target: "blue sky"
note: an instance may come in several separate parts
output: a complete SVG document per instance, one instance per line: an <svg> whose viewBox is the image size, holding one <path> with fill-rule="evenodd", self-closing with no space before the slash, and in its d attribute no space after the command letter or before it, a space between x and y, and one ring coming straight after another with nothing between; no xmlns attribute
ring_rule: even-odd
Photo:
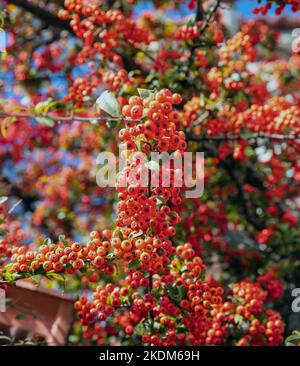
<svg viewBox="0 0 300 366"><path fill-rule="evenodd" d="M236 9L243 17L248 18L253 18L254 16L252 12L252 9L259 3L255 0L238 0L236 3ZM138 4L136 8L136 12L138 13L143 10L147 9L149 10L153 9L153 4L149 1L145 0L145 1ZM283 13L283 14L288 15L292 13L289 6L289 10L287 7ZM181 11L181 15L186 15L190 13L186 8L186 11L182 12ZM271 11L270 11L269 15L274 15L274 12L275 6L273 6ZM263 4L266 2L264 1L261 3Z"/></svg>
<svg viewBox="0 0 300 366"><path fill-rule="evenodd" d="M255 0L238 0L236 4L236 8L244 17L249 18L254 16L252 12L252 9L257 6L258 2ZM282 13L286 15L287 15L292 13L290 9L290 7L289 7ZM274 15L274 11L276 7L276 6L273 5L272 10L269 14L272 15ZM266 1L262 2L265 3L265 2Z"/></svg>

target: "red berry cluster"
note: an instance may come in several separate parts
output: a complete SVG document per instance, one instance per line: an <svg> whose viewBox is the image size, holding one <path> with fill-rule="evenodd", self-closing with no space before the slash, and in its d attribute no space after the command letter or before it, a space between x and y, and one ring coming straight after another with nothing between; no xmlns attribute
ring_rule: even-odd
<svg viewBox="0 0 300 366"><path fill-rule="evenodd" d="M296 12L300 10L300 1L298 0L287 0L283 1L267 1L267 3L258 7L253 8L253 13L255 14L259 14L265 15L269 12L272 7L274 3L276 7L275 10L275 15L279 15L283 12L287 5L290 5L293 12Z"/></svg>
<svg viewBox="0 0 300 366"><path fill-rule="evenodd" d="M240 335L236 339L236 335L234 335L236 345L241 346L252 346L267 345L271 346L281 344L283 340L282 334L283 332L283 323L279 314L271 310L263 310L263 304L267 301L266 299L267 293L260 287L259 283L255 283L250 281L242 281L242 282L232 285L232 294L228 297L231 299L220 306L218 317L224 321L227 326L231 323L240 331Z"/></svg>
<svg viewBox="0 0 300 366"><path fill-rule="evenodd" d="M101 241L99 232L93 232L90 234L91 240L86 246L82 246L80 243L71 241L54 243L46 243L40 246L37 251L35 250L31 250L25 246L14 247L12 250L11 262L12 266L12 271L18 273L25 273L29 275L36 273L46 273L50 271L60 272L65 271L69 274L73 274L75 270L80 270L86 267L94 266L100 270L107 274L112 274L114 270L113 266L108 263L106 259L106 256L110 249L110 242L105 239L112 234L108 231L104 231Z"/></svg>
<svg viewBox="0 0 300 366"><path fill-rule="evenodd" d="M236 346L259 346L264 345L273 346L281 344L283 340L282 334L283 332L283 323L281 319L279 314L271 310L267 310L263 315L267 318L263 324L259 319L253 319L250 323L250 327L248 331L248 334L239 339Z"/></svg>
<svg viewBox="0 0 300 366"><path fill-rule="evenodd" d="M261 286L267 293L266 301L275 301L280 298L281 298L284 292L284 287L281 281L275 273L279 271L275 268L271 268L265 273L257 278L257 284L258 282Z"/></svg>
<svg viewBox="0 0 300 366"><path fill-rule="evenodd" d="M24 241L25 237L25 233L21 226L21 223L18 221L13 219L9 214L4 204L0 204L0 265L5 264L9 258L11 258L12 254L12 250L13 246L19 247L18 246L20 242Z"/></svg>
<svg viewBox="0 0 300 366"><path fill-rule="evenodd" d="M247 319L250 319L251 315L256 315L262 311L262 306L264 302L266 295L265 291L262 290L258 284L257 285L246 281L244 281L233 285L232 288L233 296L238 299L238 303L236 308L236 312L241 315Z"/></svg>
<svg viewBox="0 0 300 366"><path fill-rule="evenodd" d="M175 184L178 173L171 167L169 172L170 178L170 186L164 186L164 182L160 182L164 168L160 169L153 175L150 169L144 169L145 165L137 169L138 180L134 181L130 172L139 165L134 161L126 166L120 175L118 185L119 199L117 224L121 227L129 227L134 230L141 230L146 233L151 228L153 233L158 239L163 240L168 237L174 236L176 232L174 226L179 220L176 207L181 203L180 190ZM178 113L172 109L172 105L181 103L181 97L177 94L173 94L168 90L163 90L154 96L143 100L138 97L131 97L128 104L123 107L124 116L133 120L148 119L143 123L128 122L126 128L120 131L119 136L129 152L139 159L138 145L145 154L152 151L165 152L172 152L180 158L186 147L185 137L183 133L177 131ZM143 174L149 175L148 185L144 186ZM151 188L151 179L155 179L159 183L155 188ZM164 203L158 205L159 200Z"/></svg>
<svg viewBox="0 0 300 366"><path fill-rule="evenodd" d="M108 71L103 73L102 78L103 78L103 82L108 86L109 90L113 91L120 90L124 84L128 81L128 76L127 72L123 69L120 70L116 72L110 72Z"/></svg>
<svg viewBox="0 0 300 366"><path fill-rule="evenodd" d="M67 10L60 11L59 16L64 19L70 19L70 24L77 36L85 41L85 44L92 48L93 44L97 37L104 42L109 49L117 48L120 38L133 43L148 43L152 41L153 37L150 32L146 29L138 26L136 21L129 17L127 17L119 10L109 10L103 9L97 4L87 4L82 0L66 0L64 4ZM95 32L96 28L99 31Z"/></svg>
<svg viewBox="0 0 300 366"><path fill-rule="evenodd" d="M192 26L183 25L178 28L174 36L174 39L179 40L192 40L198 38L200 35L200 30L199 26L196 25Z"/></svg>
<svg viewBox="0 0 300 366"><path fill-rule="evenodd" d="M67 240L61 240L57 244L47 243L35 251L22 246L12 248L10 271L24 277L29 277L35 274L48 274L53 271L71 274L77 271L92 270L108 277L114 274L117 267L120 271L118 278L109 283L105 277L105 284L99 283L91 296L81 296L74 305L84 329L84 337L103 345L104 333L114 335L117 330L122 337L138 336L143 344L162 346L183 345L218 345L230 341L239 345L278 344L282 342L283 325L278 313L263 310L269 294L260 286L274 288L275 282L264 276L255 283L244 281L233 285L224 303L224 289L214 281L204 281L205 266L193 247L194 239L191 235L191 243L175 243L172 239L176 232L175 227L180 221L181 200L179 188L174 185L175 168L171 166L171 186L165 187L161 184L157 187L143 186L140 179L144 171L138 171L141 166L137 160L132 161L127 153L135 154L141 159L141 151L149 158L152 152L172 152L181 157L186 148L185 135L179 131L179 116L172 106L181 103L181 96L165 89L156 93L151 93L143 99L134 95L122 108L126 126L119 132L120 140L126 144L126 165L119 178L117 188L119 196L118 215L114 231L91 232L89 242L85 245ZM203 225L207 224L208 219L217 215L207 206L199 201L197 211ZM213 232L197 230L198 238L213 242ZM155 173L161 179L163 166L159 166ZM138 174L137 180L132 179L132 171ZM146 174L153 172L147 164ZM217 219L222 220L224 216L219 215ZM185 227L190 227L187 219ZM98 281L97 275L92 281Z"/></svg>
<svg viewBox="0 0 300 366"><path fill-rule="evenodd" d="M161 345L191 344L195 345L208 344L222 344L231 334L226 324L231 324L234 330L236 326L235 315L247 322L265 312L263 308L267 293L259 287L259 283L243 282L232 286L232 297L224 304L222 298L223 290L219 285L205 283L201 278L205 268L201 258L196 256L192 245L188 243L175 246L169 238L170 231L157 224L161 222L170 225L170 205L176 211L176 205L167 195L165 204L157 205L157 198L161 193L156 190L138 186L122 187L119 180L118 228L114 231L110 240L115 260L124 262L125 275L118 286L110 284L98 286L90 302L84 296L76 304L82 324L86 326L86 335L101 343L103 338L99 323L114 324L126 337L134 334L141 328L141 339L144 344ZM179 104L180 98L165 90L146 100L136 97L131 97L128 104L123 107L123 113L126 118L139 122L127 122L126 128L120 131L120 138L131 152L150 151L157 149L162 138L171 139L176 131L176 123L167 118L172 112L171 108L166 108L162 105L169 102L172 106L173 97ZM237 338L235 342L242 344L246 339L249 344L259 343L264 344L263 337L267 337L269 345L281 343L282 324L279 318L273 328L264 323L256 329L254 324L249 334L244 337ZM163 121L163 116L166 121L166 125L160 136L155 135L155 131ZM155 330L148 328L147 322L149 318L158 325ZM145 128L150 123L152 127L150 136L145 135ZM125 169L127 174L136 167L130 163ZM177 330L183 326L188 333ZM156 113L163 115L156 119ZM119 179L124 179L124 172ZM143 147L150 146L149 150Z"/></svg>
<svg viewBox="0 0 300 366"><path fill-rule="evenodd" d="M77 78L73 83L73 84L69 89L68 95L65 97L65 101L74 101L78 107L84 105L87 100L92 93L94 89L94 85L90 82L85 79L81 78Z"/></svg>

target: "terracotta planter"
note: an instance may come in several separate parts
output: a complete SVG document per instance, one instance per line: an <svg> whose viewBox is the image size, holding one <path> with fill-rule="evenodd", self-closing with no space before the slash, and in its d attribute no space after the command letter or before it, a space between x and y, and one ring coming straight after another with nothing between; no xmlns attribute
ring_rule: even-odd
<svg viewBox="0 0 300 366"><path fill-rule="evenodd" d="M23 280L17 282L16 286L9 287L7 297L11 300L5 312L0 312L0 330L16 339L23 339L35 336L41 337L46 341L48 345L62 345L66 344L69 331L73 321L73 299L66 295L60 294L55 291L36 286L28 281Z"/></svg>

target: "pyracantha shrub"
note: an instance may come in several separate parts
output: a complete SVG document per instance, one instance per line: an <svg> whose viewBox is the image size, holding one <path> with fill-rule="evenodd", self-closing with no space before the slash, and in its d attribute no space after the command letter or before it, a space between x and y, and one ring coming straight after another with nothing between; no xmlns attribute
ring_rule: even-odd
<svg viewBox="0 0 300 366"><path fill-rule="evenodd" d="M140 1L98 1L66 0L63 5L50 1L43 5L33 0L29 6L8 4L6 13L1 13L9 38L0 62L0 72L4 82L0 82L0 286L6 290L17 281L25 278L73 294L77 317L72 336L72 343L107 345L281 345L290 325L290 291L299 285L299 263L300 123L299 82L300 56L296 49L282 50L280 32L267 16L273 9L278 16L284 11L299 11L300 1L261 1L252 10L259 16L242 22L236 27L227 24L222 1L151 1L152 11L139 11ZM185 196L187 182L176 166L151 163L151 153L168 153L180 160L186 152L204 152L204 193L192 200ZM109 151L126 161L114 187L104 188L97 184L97 158L100 151ZM99 95L110 95L109 100L99 106ZM170 185L165 184L164 170L168 170ZM119 155L120 143L126 148Z"/></svg>

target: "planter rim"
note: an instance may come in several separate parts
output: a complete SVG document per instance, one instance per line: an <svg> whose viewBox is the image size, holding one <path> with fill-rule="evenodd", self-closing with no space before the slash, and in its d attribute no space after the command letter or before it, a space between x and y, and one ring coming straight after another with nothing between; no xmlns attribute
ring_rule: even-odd
<svg viewBox="0 0 300 366"><path fill-rule="evenodd" d="M15 287L21 288L27 290L54 297L70 302L74 302L75 300L71 295L59 293L58 291L51 289L46 288L42 286L37 287L37 286L33 284L30 280L22 279L15 282Z"/></svg>

